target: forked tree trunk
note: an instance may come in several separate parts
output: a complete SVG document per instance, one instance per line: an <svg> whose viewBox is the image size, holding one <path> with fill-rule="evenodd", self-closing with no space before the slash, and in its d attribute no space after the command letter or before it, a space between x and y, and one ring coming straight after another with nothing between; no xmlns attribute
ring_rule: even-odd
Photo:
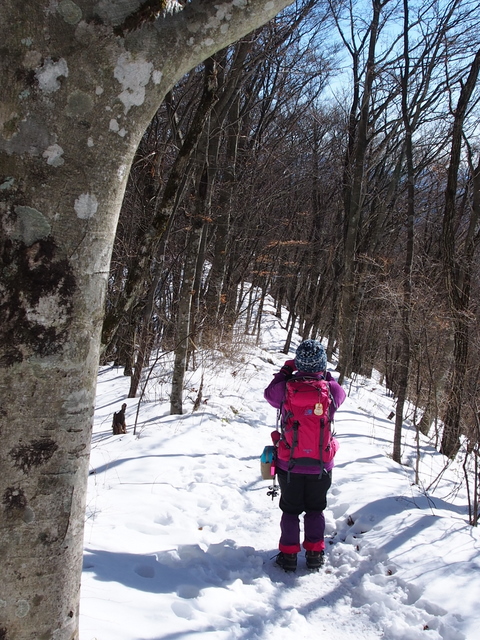
<svg viewBox="0 0 480 640"><path fill-rule="evenodd" d="M340 308L340 350L339 357L340 383L352 373L355 339L355 328L357 301L356 286L357 254L357 244L364 197L364 176L368 139L368 131L371 115L372 87L375 74L376 47L380 26L380 15L385 4L377 0L372 0L372 19L370 25L369 43L363 94L359 97L358 90L360 83L358 72L358 52L354 59L354 74L355 94L351 111L349 131L350 140L345 164L344 181L344 210L345 220L343 277Z"/></svg>
<svg viewBox="0 0 480 640"><path fill-rule="evenodd" d="M191 333L192 300L195 292L193 288L196 274L197 260L202 233L203 221L199 215L193 222L186 249L182 284L179 296L177 323L177 329L175 339L175 354L170 402L170 413L182 415L183 411L183 390L188 351L190 347Z"/></svg>

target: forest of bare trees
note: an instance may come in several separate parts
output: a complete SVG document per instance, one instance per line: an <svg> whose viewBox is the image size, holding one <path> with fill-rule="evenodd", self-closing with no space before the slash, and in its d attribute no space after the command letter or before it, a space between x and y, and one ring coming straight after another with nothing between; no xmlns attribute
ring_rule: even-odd
<svg viewBox="0 0 480 640"><path fill-rule="evenodd" d="M263 297L268 294L289 311L288 328L299 327L301 336L325 340L330 358L335 352L341 381L378 371L397 401L392 456L401 463L401 432L407 405L414 408L413 422L423 434L431 434L438 449L452 460L462 448L466 464L477 463L480 440L480 346L479 313L480 168L479 91L480 46L479 1L460 0L421 2L380 0L358 3L307 0L295 4L255 33L212 56L186 76L171 90L141 141L131 171L117 232L111 267L102 342L103 360L114 361L131 377L130 397L138 395L142 374L153 352L174 352L170 411L181 414L184 377L197 349L228 345L234 324L253 336L260 334ZM477 506L473 506L471 523L476 523ZM250 313L254 302L261 312Z"/></svg>

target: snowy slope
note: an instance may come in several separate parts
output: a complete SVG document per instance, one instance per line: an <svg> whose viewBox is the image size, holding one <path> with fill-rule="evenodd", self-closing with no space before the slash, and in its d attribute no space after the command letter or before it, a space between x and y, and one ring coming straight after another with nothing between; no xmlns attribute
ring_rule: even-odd
<svg viewBox="0 0 480 640"><path fill-rule="evenodd" d="M480 615L477 599L480 592L479 532L469 527L464 492L453 492L454 468L440 479L435 494L426 495L413 481L413 468L397 465L389 458L393 426L387 417L395 404L380 385L370 380L348 384L349 397L338 412L335 426L340 443L326 517L327 563L319 573L308 573L301 558L296 574L287 574L273 564L279 535L279 503L266 495L270 483L259 478L259 457L275 424L276 413L263 399L263 390L286 357L279 352L286 336L273 314L265 318L262 348L246 345L240 359L232 365L216 354L213 362L204 362L190 380L184 416L168 416L166 363L160 362L140 406L135 436L132 432L139 399L127 400L127 435L111 435L111 415L125 400L129 385L121 370L105 367L99 371L85 532L85 557L82 584L80 640L161 640L310 639L323 634L334 640L386 638L408 640L477 640L480 636ZM443 460L425 441L421 468L424 487L430 484L442 468ZM203 402L197 412L191 412L203 371L204 375ZM414 452L406 438L404 460L411 460Z"/></svg>

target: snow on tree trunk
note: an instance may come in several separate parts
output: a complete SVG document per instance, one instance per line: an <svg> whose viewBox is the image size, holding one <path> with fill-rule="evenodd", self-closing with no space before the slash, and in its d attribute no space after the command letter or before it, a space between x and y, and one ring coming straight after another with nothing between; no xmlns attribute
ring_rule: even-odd
<svg viewBox="0 0 480 640"><path fill-rule="evenodd" d="M269 20L289 1L236 0L219 4L212 0L195 1L173 15L163 13L155 23L152 14L138 13L139 1L94 0L1 0L0 19L2 103L0 107L0 194L2 274L0 284L0 431L2 445L0 455L0 553L3 577L0 586L0 640L69 640L78 639L78 615L86 483L105 288L116 225L131 160L143 132L166 93L184 73L216 51Z"/></svg>

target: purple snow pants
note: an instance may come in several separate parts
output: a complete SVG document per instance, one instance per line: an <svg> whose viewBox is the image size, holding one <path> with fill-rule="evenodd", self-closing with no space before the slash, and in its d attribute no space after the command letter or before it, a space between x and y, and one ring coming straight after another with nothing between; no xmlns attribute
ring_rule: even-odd
<svg viewBox="0 0 480 640"><path fill-rule="evenodd" d="M324 537L325 521L323 512L327 504L326 496L332 481L332 472L324 471L321 477L315 474L290 473L289 478L287 472L281 469L277 469L278 478L281 494L279 506L282 511L281 524L281 535L279 545L279 550L285 553L298 553L300 549L300 526L299 515L304 512L304 537L303 546L305 550L320 551L325 548Z"/></svg>

